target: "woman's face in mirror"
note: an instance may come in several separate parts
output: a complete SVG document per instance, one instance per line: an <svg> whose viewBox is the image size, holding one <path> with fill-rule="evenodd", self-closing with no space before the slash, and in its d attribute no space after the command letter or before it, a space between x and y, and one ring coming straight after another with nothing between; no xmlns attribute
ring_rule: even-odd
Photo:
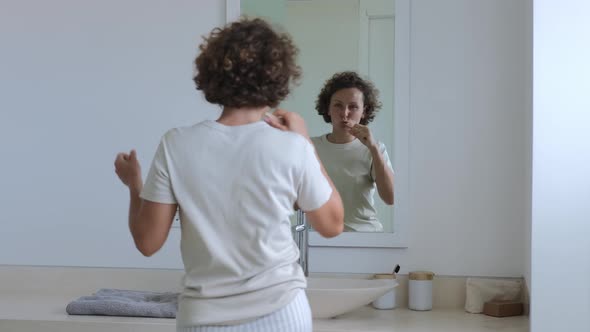
<svg viewBox="0 0 590 332"><path fill-rule="evenodd" d="M360 122L364 115L364 102L363 104L364 97L362 91L356 88L346 88L337 91L331 96L329 108L329 113L334 129L339 130L343 129L347 131L354 125L360 123Z"/></svg>

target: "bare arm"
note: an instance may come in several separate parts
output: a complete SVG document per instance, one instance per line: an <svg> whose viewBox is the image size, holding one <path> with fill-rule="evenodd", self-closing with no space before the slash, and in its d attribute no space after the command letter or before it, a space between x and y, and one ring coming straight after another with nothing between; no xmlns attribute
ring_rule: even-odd
<svg viewBox="0 0 590 332"><path fill-rule="evenodd" d="M344 213L342 201L340 196L332 181L328 175L316 152L315 155L319 162L323 174L332 188L332 193L328 201L318 209L311 211L304 211L313 228L324 237L329 238L339 235L344 230Z"/></svg>
<svg viewBox="0 0 590 332"><path fill-rule="evenodd" d="M327 173L316 152L315 155L320 165L322 173L328 182L332 190L331 195L327 202L317 209L310 211L305 211L307 219L315 230L321 235L325 237L333 237L338 235L344 230L344 212L341 197ZM304 120L298 114L281 110L277 110L273 116L265 118L265 122L274 127L283 130L295 132L303 136L312 144L307 132Z"/></svg>
<svg viewBox="0 0 590 332"><path fill-rule="evenodd" d="M356 124L351 127L351 133L361 141L369 150L372 156L373 162L372 166L375 172L375 180L378 192L380 197L387 205L394 205L394 175L392 171L385 161L377 143L373 138L370 129L364 125Z"/></svg>
<svg viewBox="0 0 590 332"><path fill-rule="evenodd" d="M141 178L141 171L134 149L128 154L122 153L118 154L115 163L116 173L124 184L128 186L130 195L129 218L129 227L137 249L145 256L150 256L157 252L162 247L166 240L170 230L177 208L177 204L163 204L144 200L139 196L143 186Z"/></svg>
<svg viewBox="0 0 590 332"><path fill-rule="evenodd" d="M384 158L377 145L373 145L370 149L373 160L373 166L372 166L375 171L375 180L377 188L379 195L384 202L389 205L394 205L394 175L392 171L385 161Z"/></svg>
<svg viewBox="0 0 590 332"><path fill-rule="evenodd" d="M150 256L157 252L164 244L168 236L177 208L177 204L165 204L144 200L139 197L140 190L130 190L129 227L137 249L145 256Z"/></svg>

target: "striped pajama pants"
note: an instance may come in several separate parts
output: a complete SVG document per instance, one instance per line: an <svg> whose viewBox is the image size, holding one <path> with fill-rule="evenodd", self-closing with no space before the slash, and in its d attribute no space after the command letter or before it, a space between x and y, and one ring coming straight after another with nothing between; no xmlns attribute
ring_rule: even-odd
<svg viewBox="0 0 590 332"><path fill-rule="evenodd" d="M302 288L296 297L286 306L272 313L242 324L234 325L210 325L187 327L177 327L177 332L312 332L312 323L311 312L305 292Z"/></svg>

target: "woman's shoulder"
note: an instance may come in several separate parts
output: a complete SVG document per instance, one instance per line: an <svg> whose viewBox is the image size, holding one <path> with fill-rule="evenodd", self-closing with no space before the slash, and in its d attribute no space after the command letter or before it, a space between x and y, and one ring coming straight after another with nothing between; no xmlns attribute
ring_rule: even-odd
<svg viewBox="0 0 590 332"><path fill-rule="evenodd" d="M175 127L169 129L165 131L161 138L161 142L166 145L171 145L190 140L194 135L197 135L205 129L210 121L203 121L195 124L183 126Z"/></svg>
<svg viewBox="0 0 590 332"><path fill-rule="evenodd" d="M307 143L307 139L303 136L297 133L291 131L283 130L268 126L265 130L259 132L265 139L271 139L279 141L286 143L299 144Z"/></svg>
<svg viewBox="0 0 590 332"><path fill-rule="evenodd" d="M317 146L317 145L321 145L321 144L325 143L326 139L325 138L326 134L321 134L323 135L315 136L314 136L310 138L313 144Z"/></svg>
<svg viewBox="0 0 590 332"><path fill-rule="evenodd" d="M202 132L211 130L220 129L221 127L216 121L210 120L204 120L199 122L192 124L181 126L171 128L166 131L163 137L167 138L171 138L183 136L197 133L197 134Z"/></svg>

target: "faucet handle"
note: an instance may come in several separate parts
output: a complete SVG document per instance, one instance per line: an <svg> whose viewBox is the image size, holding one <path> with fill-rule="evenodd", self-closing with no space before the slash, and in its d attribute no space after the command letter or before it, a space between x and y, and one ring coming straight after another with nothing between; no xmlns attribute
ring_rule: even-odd
<svg viewBox="0 0 590 332"><path fill-rule="evenodd" d="M306 229L306 225L302 224L298 225L297 225L293 227L294 231L297 232L301 232L305 230Z"/></svg>

